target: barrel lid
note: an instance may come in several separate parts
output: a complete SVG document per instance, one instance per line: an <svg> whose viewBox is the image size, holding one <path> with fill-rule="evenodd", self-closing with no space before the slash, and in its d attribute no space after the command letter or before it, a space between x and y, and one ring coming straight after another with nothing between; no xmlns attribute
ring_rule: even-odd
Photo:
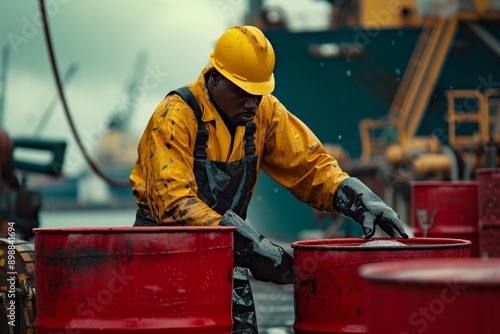
<svg viewBox="0 0 500 334"><path fill-rule="evenodd" d="M495 285L500 287L500 258L492 258L488 259L476 258L459 259L457 258L443 258L439 259L426 259L384 262L373 263L362 265L359 270L359 274L363 277L369 280L397 283L416 283L435 284L460 283L472 285Z"/></svg>
<svg viewBox="0 0 500 334"><path fill-rule="evenodd" d="M65 228L36 228L32 231L37 234L82 234L105 233L153 233L161 232L159 233L194 232L228 232L237 230L237 227L219 226L166 226L148 227L121 227L87 227Z"/></svg>
<svg viewBox="0 0 500 334"><path fill-rule="evenodd" d="M470 247L472 243L468 240L448 238L428 238L416 237L407 239L397 238L374 238L370 239L358 238L343 238L321 239L307 240L297 241L292 244L292 248L304 250L324 250L347 251L393 251L410 250L454 248L466 248Z"/></svg>

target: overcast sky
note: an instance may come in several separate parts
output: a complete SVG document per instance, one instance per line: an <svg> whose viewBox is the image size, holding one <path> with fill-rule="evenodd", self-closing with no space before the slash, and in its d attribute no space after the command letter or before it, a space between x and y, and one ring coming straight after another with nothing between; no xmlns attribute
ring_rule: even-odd
<svg viewBox="0 0 500 334"><path fill-rule="evenodd" d="M160 0L45 0L58 64L63 74L73 62L79 68L66 89L68 102L79 131L83 137L102 130L113 109L124 99L126 83L130 81L138 53L142 51L147 54L147 63L141 75L142 88L136 97L138 105L132 121L132 131L140 135L153 110L167 92L197 78L202 68L208 64L208 56L217 38L229 26L240 23L245 5L243 0L212 1L200 0L167 1ZM43 31L40 24L39 0L8 0L0 2L0 46L9 45L10 50L5 111L2 127L13 137L24 135L32 135L55 94L55 83L49 64ZM43 137L69 138L69 128L60 107L55 109L42 133Z"/></svg>
<svg viewBox="0 0 500 334"><path fill-rule="evenodd" d="M147 55L147 62L140 77L141 88L136 97L137 107L131 122L131 132L139 137L154 109L168 91L195 80L203 67L209 64L209 55L218 37L231 25L243 23L243 16L247 8L247 0L45 0L53 42L60 71L63 75L72 63L77 65L77 71L65 89L70 109L82 138L96 137L105 130L104 126L115 108L125 99L125 86L131 79L138 54L144 51ZM40 22L39 0L2 0L0 4L0 47L8 45L10 50L9 64L7 74L7 91L2 126L13 137L33 135L56 93L54 79L49 63L44 35ZM65 139L74 147L68 124L58 103L41 134L44 138ZM317 7L326 5L321 1L295 1L297 12L302 10L296 4L313 3ZM264 3L278 3L281 1L268 1Z"/></svg>

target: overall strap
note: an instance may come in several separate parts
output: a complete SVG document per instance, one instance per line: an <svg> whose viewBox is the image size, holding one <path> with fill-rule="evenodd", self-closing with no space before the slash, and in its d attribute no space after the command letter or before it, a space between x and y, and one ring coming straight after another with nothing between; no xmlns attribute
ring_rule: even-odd
<svg viewBox="0 0 500 334"><path fill-rule="evenodd" d="M255 155L256 147L255 143L254 142L254 135L256 130L256 126L255 122L251 121L251 122L246 123L246 129L245 133L244 138L246 142L245 147L245 155L248 156Z"/></svg>
<svg viewBox="0 0 500 334"><path fill-rule="evenodd" d="M188 105L194 112L198 122L198 127L195 147L196 147L194 155L196 159L207 159L206 148L207 147L206 143L208 140L208 133L202 121L202 112L193 94L188 88L185 86L172 91L167 95L175 94L179 95ZM256 147L254 141L254 136L256 129L256 125L253 121L247 123L244 138L246 142L245 149L245 155L248 156L255 155Z"/></svg>
<svg viewBox="0 0 500 334"><path fill-rule="evenodd" d="M182 98L194 112L198 122L198 127L196 140L195 147L196 147L194 155L195 159L206 159L207 157L206 151L208 136L209 134L204 125L202 121L202 112L192 92L185 86L172 91L167 95L176 94Z"/></svg>

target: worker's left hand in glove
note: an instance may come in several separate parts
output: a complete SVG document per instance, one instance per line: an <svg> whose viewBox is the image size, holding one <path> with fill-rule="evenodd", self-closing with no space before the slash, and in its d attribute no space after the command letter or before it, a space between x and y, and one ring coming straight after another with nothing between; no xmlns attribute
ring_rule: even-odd
<svg viewBox="0 0 500 334"><path fill-rule="evenodd" d="M293 283L294 276L293 271L293 258L281 247L273 243L261 234L245 221L231 210L228 210L223 216L220 225L225 226L234 226L238 228L234 235L235 265L246 268L250 270L254 278L263 281L270 281L277 284L289 284Z"/></svg>
<svg viewBox="0 0 500 334"><path fill-rule="evenodd" d="M340 213L351 218L362 225L366 239L372 238L375 233L375 226L377 225L386 233L391 237L404 238L408 238L403 226L398 215L377 196L364 184L358 178L350 177L340 183L335 192L333 200L333 205Z"/></svg>

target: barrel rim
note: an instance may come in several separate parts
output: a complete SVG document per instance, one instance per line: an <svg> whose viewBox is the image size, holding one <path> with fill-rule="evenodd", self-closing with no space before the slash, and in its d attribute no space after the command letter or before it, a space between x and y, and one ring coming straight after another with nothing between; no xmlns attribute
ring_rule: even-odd
<svg viewBox="0 0 500 334"><path fill-rule="evenodd" d="M106 233L135 233L133 234L141 233L164 232L173 233L194 232L198 233L213 232L232 232L237 230L237 227L227 226L161 226L153 227L118 226L114 227L82 227L60 228L36 228L32 230L36 234L88 234L99 233L97 234Z"/></svg>
<svg viewBox="0 0 500 334"><path fill-rule="evenodd" d="M495 167L492 167L488 168L479 168L476 170L476 174L480 175L481 174L495 174L500 173L500 168Z"/></svg>
<svg viewBox="0 0 500 334"><path fill-rule="evenodd" d="M492 285L500 287L500 275L497 274L500 272L500 258L433 258L431 259L413 259L402 261L386 261L369 263L361 265L358 270L359 275L366 280L376 282L394 284L394 283L407 284L442 285L444 284L457 283L471 285ZM466 269L475 270L476 276L458 277L456 272L449 271L445 276L428 275L417 277L413 276L397 277L390 274L406 272L411 273L416 270L422 270L422 273L429 273L441 269ZM495 272L490 272L490 276L484 276L479 280L478 270L483 269L495 269L499 269Z"/></svg>
<svg viewBox="0 0 500 334"><path fill-rule="evenodd" d="M413 187L426 186L449 186L453 187L456 186L473 187L477 187L478 184L477 181L412 181L410 182L412 189Z"/></svg>
<svg viewBox="0 0 500 334"><path fill-rule="evenodd" d="M360 238L347 238L325 239L304 240L295 242L290 246L295 249L306 250L324 250L347 251L359 251L363 252L376 250L391 251L412 250L421 249L429 250L436 249L464 248L471 247L472 243L471 240L447 238L411 238L407 239L399 238L386 238L385 237L368 239ZM340 243L344 242L353 243L361 243L369 241L382 240L389 240L404 243L416 239L424 244L418 245L394 246L380 246L360 247L360 245L351 245L347 246L339 245L326 245L320 243L329 242L333 242ZM428 242L436 242L438 241L448 241L448 243L442 244ZM303 243L309 243L307 246ZM309 244L311 243L315 243L316 245ZM425 244L426 240L429 244Z"/></svg>

